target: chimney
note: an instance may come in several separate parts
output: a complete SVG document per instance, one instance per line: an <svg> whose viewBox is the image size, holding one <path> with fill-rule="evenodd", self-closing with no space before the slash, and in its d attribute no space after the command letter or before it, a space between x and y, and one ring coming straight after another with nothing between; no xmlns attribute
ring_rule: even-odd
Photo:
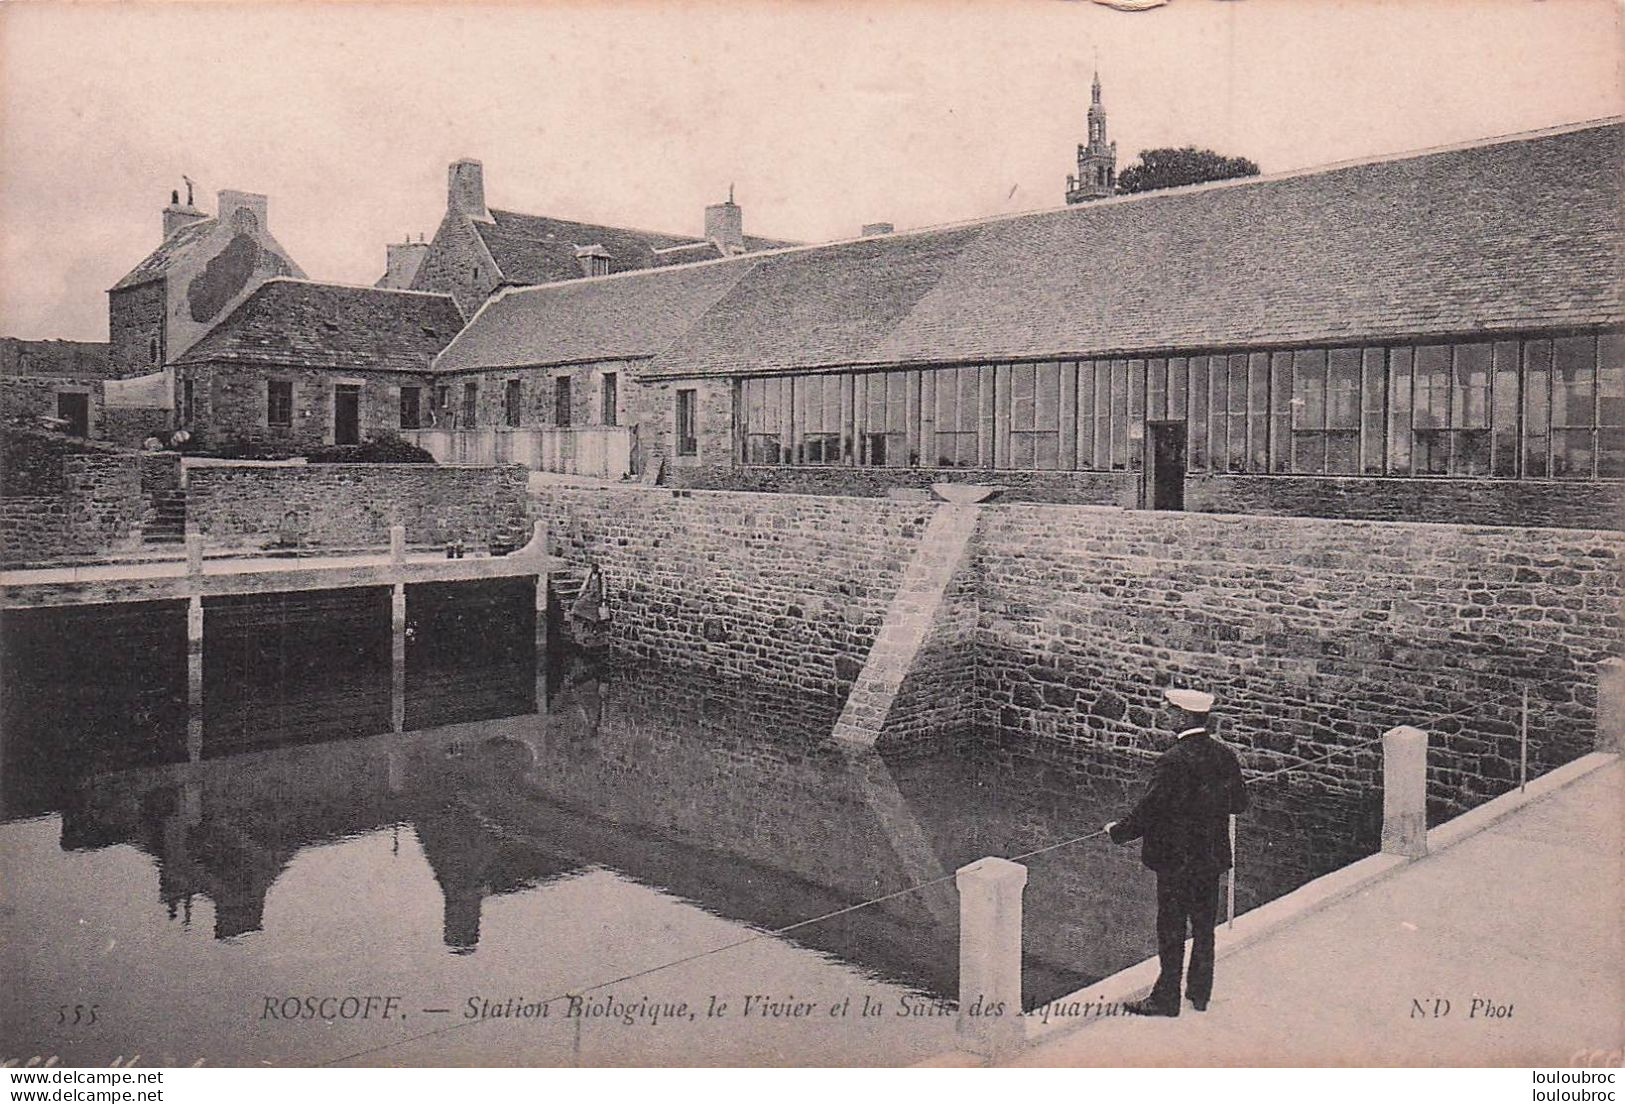
<svg viewBox="0 0 1625 1104"><path fill-rule="evenodd" d="M745 252L742 212L742 208L734 202L732 185L730 187L729 198L725 203L709 205L705 209L705 235L724 255L733 255Z"/></svg>
<svg viewBox="0 0 1625 1104"><path fill-rule="evenodd" d="M477 160L465 158L452 163L448 169L448 213L455 212L475 220L489 223L494 221L486 207L482 163Z"/></svg>
<svg viewBox="0 0 1625 1104"><path fill-rule="evenodd" d="M177 231L186 226L198 221L206 220L209 216L192 205L190 194L186 203L182 204L178 191L172 191L171 200L168 206L164 208L162 216L163 236L166 240Z"/></svg>
<svg viewBox="0 0 1625 1104"><path fill-rule="evenodd" d="M889 222L876 222L862 225L861 237L878 236L892 234L896 228Z"/></svg>
<svg viewBox="0 0 1625 1104"><path fill-rule="evenodd" d="M409 289L422 262L429 250L429 244L423 240L413 241L409 237L404 242L387 244L387 262L386 273L377 286L384 288Z"/></svg>
<svg viewBox="0 0 1625 1104"><path fill-rule="evenodd" d="M222 189L218 194L218 209L217 218L223 223L230 225L240 232L252 234L268 230L268 196L261 194Z"/></svg>

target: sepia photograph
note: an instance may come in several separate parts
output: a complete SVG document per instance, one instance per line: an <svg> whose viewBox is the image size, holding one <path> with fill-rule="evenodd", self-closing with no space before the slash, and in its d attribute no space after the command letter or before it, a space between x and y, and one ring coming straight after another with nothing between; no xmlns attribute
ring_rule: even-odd
<svg viewBox="0 0 1625 1104"><path fill-rule="evenodd" d="M1507 1069L1518 1101L1616 1100L1625 1033L1625 7L1616 0L540 0L510 3L39 3L0 5L0 1055L12 1099L166 1099L145 1069L791 1068ZM122 1098L29 1094L120 1085Z"/></svg>

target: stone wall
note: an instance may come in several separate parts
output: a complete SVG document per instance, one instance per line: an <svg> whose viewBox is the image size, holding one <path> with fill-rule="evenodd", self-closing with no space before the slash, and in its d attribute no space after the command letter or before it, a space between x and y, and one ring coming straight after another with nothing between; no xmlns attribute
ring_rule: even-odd
<svg viewBox="0 0 1625 1104"><path fill-rule="evenodd" d="M447 388L446 400L450 418L444 413L438 415L440 427L467 428L464 419L464 396L467 383L476 383L476 428L507 426L506 392L509 381L518 379L521 385L520 422L521 427L550 427L556 424L556 380L570 378L570 426L603 425L603 376L607 373L617 375L616 424L623 424L629 390L634 387L628 362L612 360L598 363L526 369L448 374L435 377L434 384Z"/></svg>
<svg viewBox="0 0 1625 1104"><path fill-rule="evenodd" d="M109 358L111 375L116 378L140 376L160 369L170 353L165 347L166 282L160 279L109 292Z"/></svg>
<svg viewBox="0 0 1625 1104"><path fill-rule="evenodd" d="M667 482L672 485L701 488L830 495L884 496L896 488L925 489L936 483L972 483L1005 487L1001 500L1046 502L1133 507L1138 503L1139 479L1137 472L1066 472L818 466L781 466L755 465L734 467L709 463L668 470Z"/></svg>
<svg viewBox="0 0 1625 1104"><path fill-rule="evenodd" d="M8 428L1 437L4 464L0 471L0 562L13 565L70 561L129 551L139 543L141 528L152 510L146 487L178 479L179 457L173 454L143 454L61 435Z"/></svg>
<svg viewBox="0 0 1625 1104"><path fill-rule="evenodd" d="M1190 475L1186 485L1186 509L1196 511L1481 525L1613 529L1625 529L1625 484L1619 481L1462 479L1294 476Z"/></svg>
<svg viewBox="0 0 1625 1104"><path fill-rule="evenodd" d="M741 490L774 489L770 487L754 488L747 483L708 475L712 472L732 473L734 430L734 383L729 379L671 381L654 379L627 389L623 400L627 424L638 426L640 454L645 458L662 457L665 462L665 483L674 486ZM694 455L678 455L675 437L676 395L679 390L696 391L697 451Z"/></svg>
<svg viewBox="0 0 1625 1104"><path fill-rule="evenodd" d="M1138 512L1091 508L1008 505L985 508L979 550L981 621L977 678L982 721L1016 744L1062 758L1086 759L1102 747L1149 752L1162 688L1178 682L1217 693L1223 734L1244 748L1250 766L1268 768L1359 744L1402 722L1431 728L1434 811L1461 809L1516 784L1521 693L1530 693L1530 771L1537 774L1590 750L1595 728L1595 669L1600 660L1619 652L1622 543L1617 533L1558 529L1496 528ZM1367 747L1309 773L1322 785L1356 790L1377 785L1378 750Z"/></svg>
<svg viewBox="0 0 1625 1104"><path fill-rule="evenodd" d="M0 376L0 421L40 415L59 417L58 396L66 392L89 395L89 437L105 437L102 425L105 415L102 379L93 377L30 376Z"/></svg>
<svg viewBox="0 0 1625 1104"><path fill-rule="evenodd" d="M192 467L187 470L187 529L203 536L207 548L261 547L272 544L343 548L386 546L391 525L405 525L408 544L438 545L453 537L483 545L494 537L526 539L530 527L526 469L516 467L443 467L426 464L312 464L287 466L213 465Z"/></svg>
<svg viewBox="0 0 1625 1104"><path fill-rule="evenodd" d="M594 563L603 570L618 647L637 656L770 684L818 697L843 696L861 669L908 560L917 546L932 506L873 499L818 498L629 487L610 489L550 487L537 506L549 524L552 549L582 568Z"/></svg>
<svg viewBox="0 0 1625 1104"><path fill-rule="evenodd" d="M429 376L395 372L355 372L268 365L210 363L181 365L177 369L177 387L183 390L187 381L193 382L194 417L190 426L204 446L211 448L251 444L266 450L297 454L334 442L333 388L340 383L361 386L359 420L362 441L400 431L400 385L420 386L426 415L432 382ZM268 425L268 380L287 381L293 383L291 426Z"/></svg>

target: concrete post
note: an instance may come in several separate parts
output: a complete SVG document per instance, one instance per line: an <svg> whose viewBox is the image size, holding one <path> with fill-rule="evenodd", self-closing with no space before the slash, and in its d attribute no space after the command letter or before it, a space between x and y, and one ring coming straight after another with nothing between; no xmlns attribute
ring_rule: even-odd
<svg viewBox="0 0 1625 1104"><path fill-rule="evenodd" d="M405 676L407 612L405 584L398 582L392 585L391 606L392 655L392 731L399 732L404 731L405 709ZM392 560L395 552L394 534L403 530L396 526L392 531Z"/></svg>
<svg viewBox="0 0 1625 1104"><path fill-rule="evenodd" d="M960 902L958 1041L963 1048L990 1058L1000 1058L1017 1048L1023 1040L1021 1009L1021 954L1022 896L1028 873L1025 866L997 857L988 857L964 866L955 873Z"/></svg>
<svg viewBox="0 0 1625 1104"><path fill-rule="evenodd" d="M187 750L189 761L196 762L201 759L203 739L203 649L204 611L201 596L193 593L188 599L187 621L188 705ZM189 537L189 559L191 550Z"/></svg>
<svg viewBox="0 0 1625 1104"><path fill-rule="evenodd" d="M389 559L392 564L400 564L405 562L405 527L400 525L390 526L389 535L390 542L389 551Z"/></svg>
<svg viewBox="0 0 1625 1104"><path fill-rule="evenodd" d="M1415 859L1427 855L1426 774L1428 737L1426 731L1410 726L1398 726L1383 735L1384 782L1381 852Z"/></svg>
<svg viewBox="0 0 1625 1104"><path fill-rule="evenodd" d="M1597 666L1597 722L1595 751L1617 754L1625 753L1625 659L1615 657L1603 660Z"/></svg>
<svg viewBox="0 0 1625 1104"><path fill-rule="evenodd" d="M203 574L203 542L201 534L189 533L185 537L185 544L187 568L187 573L194 576Z"/></svg>

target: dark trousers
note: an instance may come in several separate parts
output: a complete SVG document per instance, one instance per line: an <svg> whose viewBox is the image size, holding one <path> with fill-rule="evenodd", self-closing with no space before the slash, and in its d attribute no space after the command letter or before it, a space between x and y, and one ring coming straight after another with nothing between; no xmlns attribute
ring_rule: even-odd
<svg viewBox="0 0 1625 1104"><path fill-rule="evenodd" d="M1184 974L1186 996L1203 1003L1211 996L1214 958L1214 934L1219 898L1220 874L1216 872L1157 872L1157 931L1161 972L1151 992L1152 1002L1177 1009L1181 998L1181 979ZM1185 968L1184 955L1187 927L1193 940L1188 972Z"/></svg>

